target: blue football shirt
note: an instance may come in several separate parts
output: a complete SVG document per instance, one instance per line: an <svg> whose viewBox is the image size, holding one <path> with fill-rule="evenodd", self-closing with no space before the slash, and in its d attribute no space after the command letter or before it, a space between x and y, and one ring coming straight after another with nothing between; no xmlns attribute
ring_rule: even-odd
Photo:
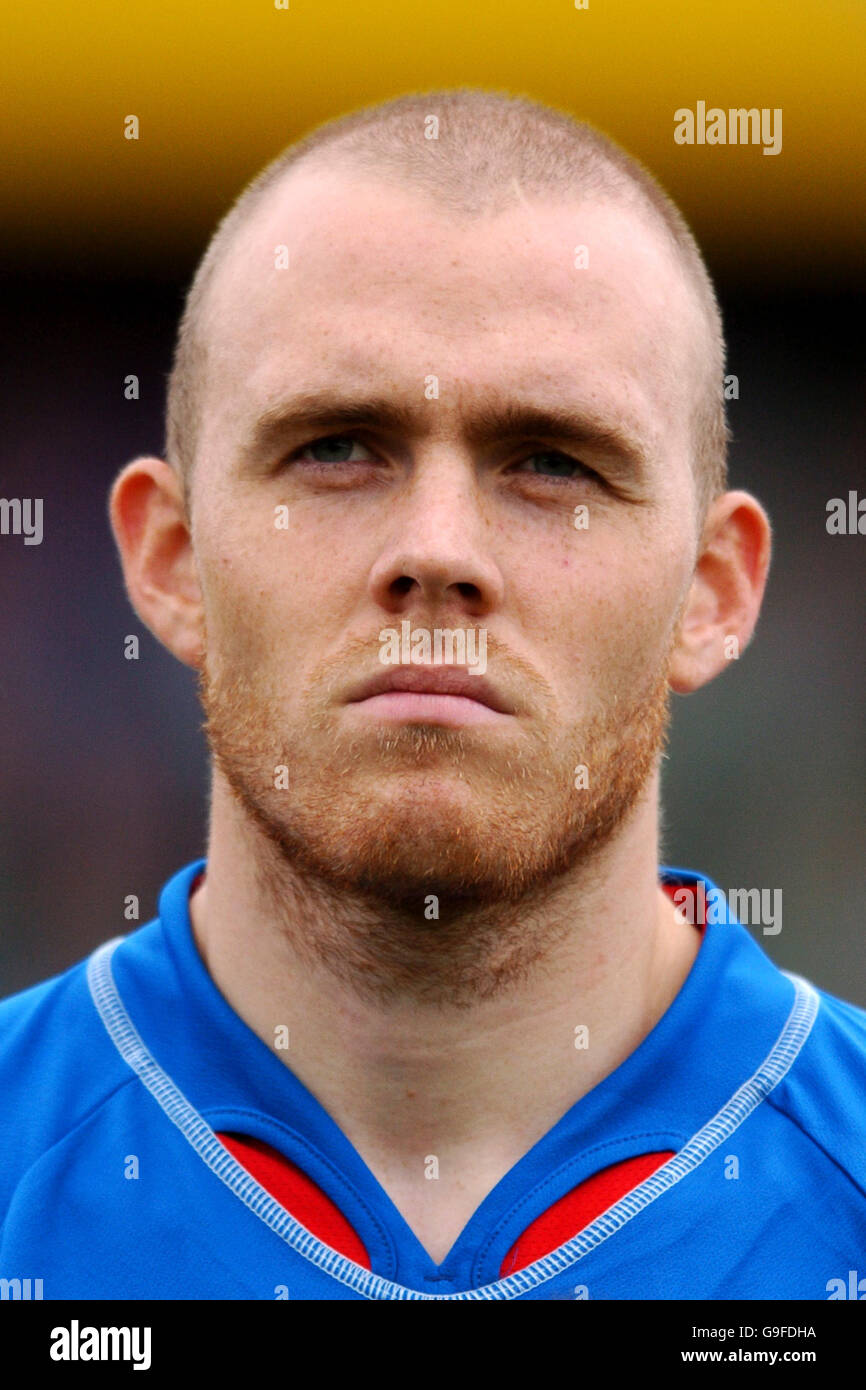
<svg viewBox="0 0 866 1390"><path fill-rule="evenodd" d="M188 909L189 889L206 865L201 859L179 871L161 891L158 917L66 972L0 1003L0 1279L41 1281L45 1299L823 1299L854 1271L866 1272L866 1013L777 968L746 929L724 909L707 927L693 967L674 1002L636 1050L560 1119L485 1197L440 1266L434 1263L346 1136L283 1061L233 1011L210 978L196 949ZM609 1165L660 1150L674 1155L561 1246L502 1278L502 1261L526 1228L567 1193ZM320 1240L271 1195L217 1137L237 1132L269 1146L303 1171L344 1215L369 1254L369 1270ZM721 896L710 880L685 870L661 869L661 882L703 887L708 900Z"/></svg>

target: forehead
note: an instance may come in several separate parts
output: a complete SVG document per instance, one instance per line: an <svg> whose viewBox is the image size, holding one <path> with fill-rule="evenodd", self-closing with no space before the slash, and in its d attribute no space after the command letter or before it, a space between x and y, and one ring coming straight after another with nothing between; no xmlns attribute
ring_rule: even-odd
<svg viewBox="0 0 866 1390"><path fill-rule="evenodd" d="M428 194L353 173L318 168L296 172L268 194L230 246L209 293L205 322L208 355L203 434L239 446L263 414L296 393L346 389L417 400L431 374L439 380L442 428L451 428L451 405L471 402L473 394L531 404L583 403L657 447L688 449L688 408L701 376L698 359L706 350L701 312L667 238L647 213L607 199L524 199L516 187L514 204L494 215L466 216L446 212Z"/></svg>

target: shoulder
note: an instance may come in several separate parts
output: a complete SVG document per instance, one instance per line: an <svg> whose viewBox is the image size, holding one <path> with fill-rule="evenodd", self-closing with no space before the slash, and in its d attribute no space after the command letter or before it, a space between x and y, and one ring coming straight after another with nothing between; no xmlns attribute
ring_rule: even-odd
<svg viewBox="0 0 866 1390"><path fill-rule="evenodd" d="M33 1165L133 1076L110 1041L91 999L85 959L60 975L0 1001L0 1149L0 1225L16 1185Z"/></svg>
<svg viewBox="0 0 866 1390"><path fill-rule="evenodd" d="M808 1036L786 1074L768 1097L770 1104L783 1114L809 1138L816 1149L845 1173L862 1196L866 1197L866 1011L794 977L795 983L811 989L814 1017Z"/></svg>

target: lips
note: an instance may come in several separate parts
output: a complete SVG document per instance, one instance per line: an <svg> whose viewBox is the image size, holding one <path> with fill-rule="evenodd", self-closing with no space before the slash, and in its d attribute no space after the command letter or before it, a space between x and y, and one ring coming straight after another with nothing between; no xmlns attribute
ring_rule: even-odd
<svg viewBox="0 0 866 1390"><path fill-rule="evenodd" d="M406 692L415 694L446 695L462 697L486 706L499 713L514 714L513 707L501 691L485 677L470 674L465 667L445 666L394 666L378 674L353 690L348 699L347 703L357 703L378 695L394 692Z"/></svg>

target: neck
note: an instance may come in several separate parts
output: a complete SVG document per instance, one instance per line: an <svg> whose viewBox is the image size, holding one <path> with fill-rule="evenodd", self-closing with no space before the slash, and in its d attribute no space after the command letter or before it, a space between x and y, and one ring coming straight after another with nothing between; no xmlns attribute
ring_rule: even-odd
<svg viewBox="0 0 866 1390"><path fill-rule="evenodd" d="M410 917L371 898L338 894L275 858L218 779L214 791L207 876L190 903L193 930L207 969L234 1010L270 1046L281 1023L289 1027L289 1049L278 1053L365 1155L399 1167L468 1144L526 1148L637 1046L677 994L699 946L698 934L683 925L657 884L657 787L650 787L614 840L592 859L524 902L461 906L446 922ZM587 1030L585 1047L575 1047L576 1027Z"/></svg>
<svg viewBox="0 0 866 1390"><path fill-rule="evenodd" d="M445 920L419 920L372 898L338 894L276 857L216 776L206 877L190 902L193 931L206 967L231 1006L269 1047L281 1025L289 1026L289 1049L277 1053L322 1104L398 1202L401 1181L416 1186L427 1155L459 1165L462 1186L484 1194L570 1107L631 1054L672 1002L696 956L700 937L679 918L657 881L657 779L612 840L585 863L522 903L464 905Z"/></svg>

